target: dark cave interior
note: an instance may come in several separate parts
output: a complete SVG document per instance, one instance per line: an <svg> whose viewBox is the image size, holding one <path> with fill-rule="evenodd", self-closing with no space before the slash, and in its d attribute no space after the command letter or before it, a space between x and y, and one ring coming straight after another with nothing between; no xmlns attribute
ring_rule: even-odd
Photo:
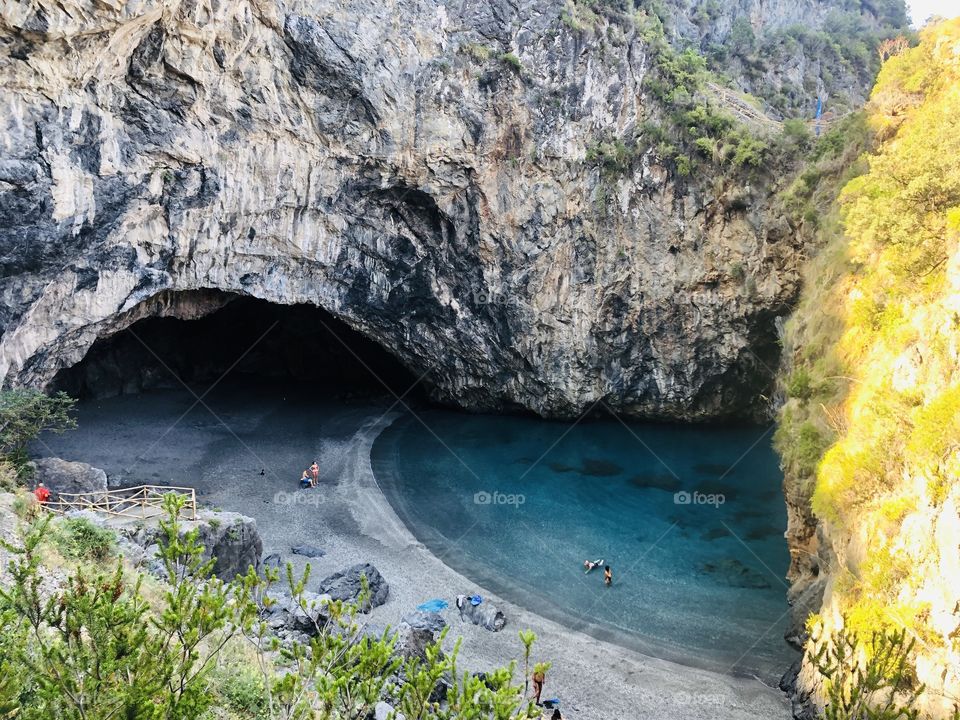
<svg viewBox="0 0 960 720"><path fill-rule="evenodd" d="M58 373L51 386L79 398L104 397L142 392L146 390L189 387L201 390L229 378L230 383L259 382L286 382L316 386L338 395L350 397L401 394L413 385L416 377L385 349L318 307L307 305L281 305L243 296L234 296L221 308L198 319L184 320L171 317L149 317L136 322L126 329L96 341L81 362ZM414 390L413 399L422 397Z"/></svg>

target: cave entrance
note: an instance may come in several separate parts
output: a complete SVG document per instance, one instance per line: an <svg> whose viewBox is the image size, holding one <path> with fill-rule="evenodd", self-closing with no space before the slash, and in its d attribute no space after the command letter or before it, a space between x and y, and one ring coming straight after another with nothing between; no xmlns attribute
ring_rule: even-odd
<svg viewBox="0 0 960 720"><path fill-rule="evenodd" d="M206 292L205 299L214 310L195 319L153 316L138 320L125 329L97 340L80 363L57 373L52 386L79 398L99 398L159 389L182 389L184 384L201 390L213 384L228 386L270 383L309 385L337 397L364 397L401 395L414 385L416 379L391 353L318 307L307 305L282 305L239 295Z"/></svg>

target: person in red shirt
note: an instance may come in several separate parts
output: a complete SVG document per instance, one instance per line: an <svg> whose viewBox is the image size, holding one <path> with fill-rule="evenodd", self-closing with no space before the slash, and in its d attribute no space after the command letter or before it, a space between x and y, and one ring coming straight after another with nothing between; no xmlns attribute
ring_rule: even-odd
<svg viewBox="0 0 960 720"><path fill-rule="evenodd" d="M35 497L39 503L44 504L49 500L51 494L48 488L46 488L43 482L39 482L37 487L34 492Z"/></svg>

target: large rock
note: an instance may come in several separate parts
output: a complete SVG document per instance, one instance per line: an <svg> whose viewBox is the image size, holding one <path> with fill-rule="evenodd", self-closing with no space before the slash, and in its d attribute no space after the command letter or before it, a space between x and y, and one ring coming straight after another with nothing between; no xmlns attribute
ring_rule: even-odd
<svg viewBox="0 0 960 720"><path fill-rule="evenodd" d="M304 592L298 602L287 593L270 593L271 604L265 611L268 626L278 633L296 633L312 636L316 635L328 620L326 606L330 598L326 596L308 592Z"/></svg>
<svg viewBox="0 0 960 720"><path fill-rule="evenodd" d="M205 548L205 556L215 558L213 574L224 580L232 580L238 575L246 573L250 567L259 569L263 546L255 519L237 513L223 512L200 511L196 525L200 529L199 540Z"/></svg>
<svg viewBox="0 0 960 720"><path fill-rule="evenodd" d="M238 513L200 510L195 520L181 517L181 532L185 533L194 529L198 529L198 541L204 548L204 559L215 558L212 574L225 581L233 580L237 575L245 574L251 566L260 570L263 545L255 519ZM146 548L154 547L160 540L160 530L155 522L130 526L128 521L107 517L106 522L113 524L120 532L139 545ZM155 556L155 552L147 552L147 561Z"/></svg>
<svg viewBox="0 0 960 720"><path fill-rule="evenodd" d="M493 632L499 632L506 624L506 615L489 601L485 600L478 605L471 604L468 597L460 595L457 599L457 607L461 620L465 620Z"/></svg>
<svg viewBox="0 0 960 720"><path fill-rule="evenodd" d="M670 114L647 89L656 54L632 20L613 23L598 15L593 30L562 21L567 0L450 3L445 0L238 0L197 10L194 3L64 1L0 11L4 151L0 164L0 384L42 386L82 359L94 342L149 317L197 318L224 306L230 292L280 303L320 306L396 356L441 401L478 409L525 409L549 416L575 416L601 402L622 413L671 418L704 418L764 409L778 350L776 322L798 294L801 254L793 227L773 208L783 168L748 176L714 168L685 177L647 126ZM703 42L722 42L735 15L759 28L773 16L780 27L797 13L750 0L721 13L725 25ZM140 385L129 357L87 379L92 392L121 392ZM617 139L631 147L622 161L603 159ZM816 27L824 13L802 13Z"/></svg>
<svg viewBox="0 0 960 720"><path fill-rule="evenodd" d="M446 622L444 618L440 613L420 611L418 610L407 615L402 619L401 623L407 625L416 630L426 630L432 633L439 633L446 626Z"/></svg>
<svg viewBox="0 0 960 720"><path fill-rule="evenodd" d="M444 618L438 613L416 611L409 614L403 618L397 628L395 652L405 658L411 657L426 658L426 648L435 642L439 634L447 624Z"/></svg>
<svg viewBox="0 0 960 720"><path fill-rule="evenodd" d="M353 603L357 602L362 592L362 577L366 577L368 583L369 595L360 606L361 612L369 612L371 608L379 606L386 602L389 591L389 585L374 566L368 563L361 563L342 570L327 577L320 582L319 589L320 593L329 595L333 599Z"/></svg>
<svg viewBox="0 0 960 720"><path fill-rule="evenodd" d="M105 471L82 462L73 462L54 457L36 459L30 463L34 471L34 479L43 482L53 494L66 493L81 493L104 492L109 488Z"/></svg>
<svg viewBox="0 0 960 720"><path fill-rule="evenodd" d="M790 608L788 624L784 632L784 638L786 642L796 649L802 651L808 638L808 633L806 627L807 620L811 614L821 612L827 580L826 575L821 575L804 582L798 582L791 586L787 594L787 598Z"/></svg>

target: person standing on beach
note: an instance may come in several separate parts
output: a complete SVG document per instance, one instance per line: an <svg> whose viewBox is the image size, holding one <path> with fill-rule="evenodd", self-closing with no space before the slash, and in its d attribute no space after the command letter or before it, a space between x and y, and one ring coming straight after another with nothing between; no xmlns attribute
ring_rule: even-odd
<svg viewBox="0 0 960 720"><path fill-rule="evenodd" d="M312 480L312 487L316 487L318 485L319 471L319 466L315 459L310 468L310 472Z"/></svg>
<svg viewBox="0 0 960 720"><path fill-rule="evenodd" d="M607 587L610 587L612 584L612 570L609 565L604 568L604 582Z"/></svg>
<svg viewBox="0 0 960 720"><path fill-rule="evenodd" d="M545 674L542 669L537 668L532 675L533 693L536 705L540 707L541 701L541 695L545 678Z"/></svg>

